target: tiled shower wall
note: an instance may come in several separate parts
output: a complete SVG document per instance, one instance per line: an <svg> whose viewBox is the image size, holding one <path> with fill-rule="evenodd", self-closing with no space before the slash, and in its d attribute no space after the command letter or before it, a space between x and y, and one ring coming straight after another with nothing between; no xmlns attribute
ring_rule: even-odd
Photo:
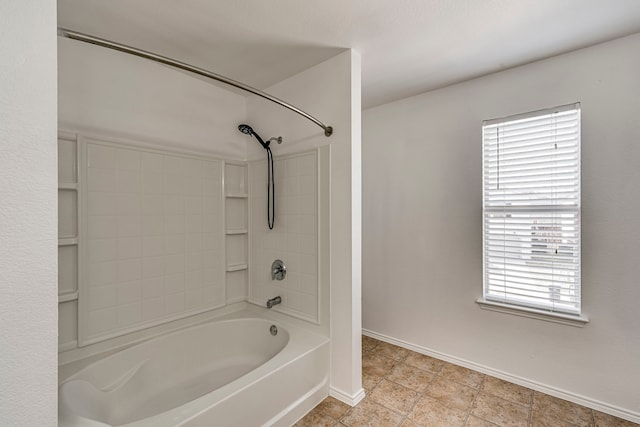
<svg viewBox="0 0 640 427"><path fill-rule="evenodd" d="M249 300L264 307L267 299L277 296L282 296L282 303L272 309L309 321L318 322L318 165L317 150L278 158L275 163L276 209L274 229L269 230L267 224L267 167L266 160L254 162L249 164L250 187L250 261ZM287 275L283 281L271 280L271 263L277 259L281 259L287 268Z"/></svg>
<svg viewBox="0 0 640 427"><path fill-rule="evenodd" d="M225 162L145 148L136 144L119 144L65 134L59 141L60 174L60 351L70 350L248 299L263 307L268 298L280 295L284 302L273 310L318 323L318 156L316 150L279 158L276 163L276 221L274 230L268 230L266 219L266 162ZM282 259L289 269L285 281L271 281L270 264L277 258Z"/></svg>
<svg viewBox="0 0 640 427"><path fill-rule="evenodd" d="M93 342L225 305L224 284L224 240L222 234L222 202L221 185L222 161L206 160L163 152L90 142L86 146L86 174L85 201L86 240L85 297L80 299L79 315L81 344Z"/></svg>

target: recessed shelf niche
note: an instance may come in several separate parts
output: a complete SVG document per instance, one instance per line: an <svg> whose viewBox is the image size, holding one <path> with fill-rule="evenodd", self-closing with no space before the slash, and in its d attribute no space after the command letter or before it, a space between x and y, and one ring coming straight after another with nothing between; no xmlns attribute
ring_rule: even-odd
<svg viewBox="0 0 640 427"><path fill-rule="evenodd" d="M227 304L247 300L248 287L248 168L246 163L226 162L224 170L225 214L225 251Z"/></svg>
<svg viewBox="0 0 640 427"><path fill-rule="evenodd" d="M59 352L76 348L78 341L78 297L79 257L79 220L80 198L79 190L80 186L78 170L78 137L74 134L61 132L58 137L58 308L59 312L58 339Z"/></svg>

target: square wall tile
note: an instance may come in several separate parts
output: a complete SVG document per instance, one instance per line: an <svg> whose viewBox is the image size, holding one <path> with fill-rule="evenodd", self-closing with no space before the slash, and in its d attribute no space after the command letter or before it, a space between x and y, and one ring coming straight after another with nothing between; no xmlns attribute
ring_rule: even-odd
<svg viewBox="0 0 640 427"><path fill-rule="evenodd" d="M251 276L249 281L251 300L258 304L263 304L266 299L278 295L283 298L283 303L274 309L307 320L317 320L318 313L317 270L317 168L317 153L313 151L279 158L276 163L276 218L274 230L269 230L266 225L266 205L265 182L259 177L266 168L266 161L251 162L249 173L251 177L250 200L251 211L248 216L251 222L252 240L249 272ZM271 281L270 266L274 259L282 259L287 267L287 277L281 281Z"/></svg>
<svg viewBox="0 0 640 427"><path fill-rule="evenodd" d="M225 237L220 232L220 221L223 217L220 178L221 162L137 148L88 143L88 163L85 168L88 185L86 189L87 260L88 296L78 309L87 314L88 321L82 339L100 340L103 335L144 328L168 320L191 315L195 309L220 306L224 293L221 287L223 268L219 260ZM61 231L76 235L77 219L73 218L77 202L62 196ZM61 281L71 290L74 285L69 272L72 265L71 254L64 253Z"/></svg>

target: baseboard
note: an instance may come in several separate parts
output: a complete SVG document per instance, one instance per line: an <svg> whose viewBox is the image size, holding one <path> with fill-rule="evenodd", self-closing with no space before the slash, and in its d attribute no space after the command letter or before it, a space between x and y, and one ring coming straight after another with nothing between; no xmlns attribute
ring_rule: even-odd
<svg viewBox="0 0 640 427"><path fill-rule="evenodd" d="M351 406L356 406L359 402L363 400L365 396L365 391L361 388L359 391L352 395L350 395L340 390L330 386L329 392L329 396L336 398L338 400Z"/></svg>
<svg viewBox="0 0 640 427"><path fill-rule="evenodd" d="M462 366L516 384L565 400L605 413L640 424L640 413L632 411L609 404L564 390L514 375L466 360L426 348L372 331L366 329L362 329L362 334L370 337L448 362L457 365ZM330 395L332 395L333 389L330 389Z"/></svg>

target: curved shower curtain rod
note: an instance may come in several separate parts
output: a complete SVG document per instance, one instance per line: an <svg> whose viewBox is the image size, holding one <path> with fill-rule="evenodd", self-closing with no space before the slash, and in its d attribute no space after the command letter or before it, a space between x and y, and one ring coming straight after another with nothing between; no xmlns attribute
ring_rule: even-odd
<svg viewBox="0 0 640 427"><path fill-rule="evenodd" d="M96 45L130 54L194 73L229 85L261 97L284 107L308 119L323 129L325 136L330 137L333 132L333 127L324 125L321 121L300 109L288 103L262 91L242 83L218 74L166 57L122 44L86 34L63 28L58 28L58 35L64 37Z"/></svg>

